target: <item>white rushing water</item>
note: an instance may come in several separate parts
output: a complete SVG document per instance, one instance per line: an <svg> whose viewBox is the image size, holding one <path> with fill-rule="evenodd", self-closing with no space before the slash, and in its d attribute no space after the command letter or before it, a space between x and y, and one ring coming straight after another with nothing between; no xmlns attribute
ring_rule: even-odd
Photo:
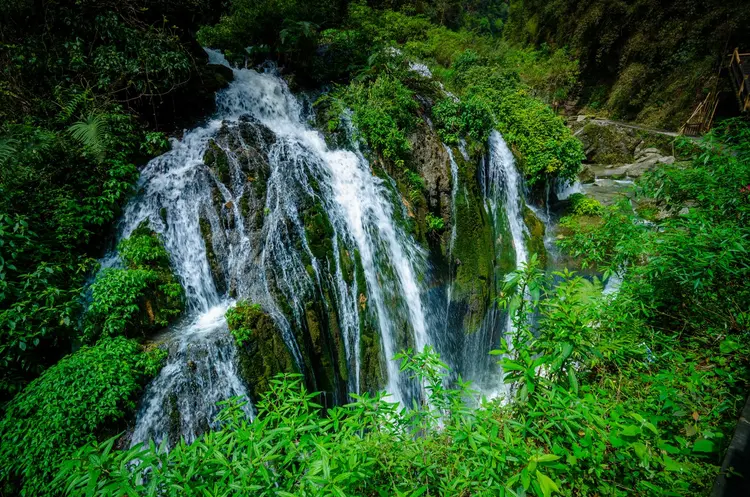
<svg viewBox="0 0 750 497"><path fill-rule="evenodd" d="M131 443L159 440L176 432L190 441L215 424L216 402L234 396L248 396L238 372L237 354L223 315L234 297L258 303L272 316L301 372L306 370L296 332L305 324L305 302L330 288L338 328L344 341L349 380L342 390L360 392L362 376L360 360L360 309L372 314L380 338L385 387L397 402L413 398L416 386L402 377L393 358L406 343L421 351L430 341L420 282L428 270L425 251L394 222L394 197L386 181L372 174L369 163L359 151L329 149L322 135L307 125L303 107L278 76L245 69L234 69L234 82L217 96L217 113L208 123L185 133L171 151L151 161L142 172L138 194L127 206L120 224L120 237L126 237L145 219L161 234L175 271L186 291L187 317L167 334L168 363L147 388L137 419ZM319 204L330 224L333 262L316 259L307 237L303 210ZM226 152L229 167L222 178L203 161L210 143ZM367 289L357 288L357 280L346 282L342 261L353 262L358 255ZM260 155L267 158L267 179L253 165ZM207 248L200 230L210 226L212 244ZM220 53L208 51L212 63L225 63ZM265 180L265 196L252 193ZM209 262L209 250L215 257L214 267ZM251 403L244 408L252 415Z"/></svg>
<svg viewBox="0 0 750 497"><path fill-rule="evenodd" d="M489 205L489 209L494 219L501 219L504 214L507 218L508 225L513 244L517 267L528 261L528 251L526 247L526 241L527 229L523 220L523 207L525 203L523 195L523 179L516 167L515 160L512 152L499 132L493 131L490 136L489 147L490 156L488 163L485 197Z"/></svg>
<svg viewBox="0 0 750 497"><path fill-rule="evenodd" d="M489 157L486 163L485 177L483 182L485 202L495 224L495 234L502 232L499 226L503 219L507 219L507 228L512 240L516 267L519 268L528 261L529 255L526 243L528 231L523 219L523 209L525 205L523 176L518 171L513 154L501 134L497 131L492 131L489 140ZM500 397L507 401L510 397L510 386L499 382L493 382L485 387L484 392L488 398ZM509 344L513 328L512 316L507 315L503 325L504 338ZM488 316L488 319L499 320L497 316Z"/></svg>

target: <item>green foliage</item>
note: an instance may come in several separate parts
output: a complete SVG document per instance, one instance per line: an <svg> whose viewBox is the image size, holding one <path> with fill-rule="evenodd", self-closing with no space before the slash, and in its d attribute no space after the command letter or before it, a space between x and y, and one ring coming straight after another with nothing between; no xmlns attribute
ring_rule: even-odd
<svg viewBox="0 0 750 497"><path fill-rule="evenodd" d="M179 7L171 1L156 0L145 6L141 2L125 0L116 6L98 2L6 3L0 7L3 28L0 32L0 209L2 243L21 244L15 237L23 222L25 240L13 264L3 274L3 291L0 297L0 403L71 349L71 339L79 334L80 297L94 258L101 257L110 227L138 178L138 165L166 149L165 134L154 130L154 125L167 132L182 108L200 108L196 101L207 79L196 85L206 56L188 35L197 29L197 22L210 22L219 15L208 0L193 0ZM190 95L191 106L180 105L181 96Z"/></svg>
<svg viewBox="0 0 750 497"><path fill-rule="evenodd" d="M129 336L134 336L133 331L138 329L141 324L141 315L145 313L143 309L146 294L154 290L159 281L159 277L154 271L142 269L118 269L110 268L102 271L91 287L92 301L86 313L87 323L85 329L84 340L91 342L102 336L109 337L122 335Z"/></svg>
<svg viewBox="0 0 750 497"><path fill-rule="evenodd" d="M482 143L486 141L493 126L493 118L489 107L484 100L472 96L458 102L450 98L445 98L436 103L432 110L436 128L443 142L449 145L454 145L458 144L460 136L467 136L477 142Z"/></svg>
<svg viewBox="0 0 750 497"><path fill-rule="evenodd" d="M413 129L416 122L417 103L414 99L414 92L408 88L399 80L385 73L377 76L371 84L354 82L339 96L353 111L352 118L357 130L374 151L402 168L411 148L406 135Z"/></svg>
<svg viewBox="0 0 750 497"><path fill-rule="evenodd" d="M423 197L424 189L425 189L424 180L420 175L409 169L405 169L404 172L404 176L408 185L408 192L409 200L414 203L418 202Z"/></svg>
<svg viewBox="0 0 750 497"><path fill-rule="evenodd" d="M602 297L600 285L568 273L556 274L563 282L555 284L543 274L534 256L526 266L506 279L504 304L513 315L514 328L512 344L498 351L507 378L518 384L512 409L515 417L523 419L531 433L544 433L545 441L563 450L551 450L566 460L568 480L583 495L629 495L633 491L647 495L692 495L709 491L717 467L719 448L727 443L725 436L731 434L748 376L747 361L731 353L729 345L720 347L712 335L677 338L649 327L641 299L628 291L629 281L615 298ZM715 361L718 371L702 366ZM731 363L737 375L722 368ZM531 323L535 315L537 320L532 334Z"/></svg>
<svg viewBox="0 0 750 497"><path fill-rule="evenodd" d="M251 326L258 321L259 317L263 314L263 310L259 304L252 304L242 301L227 310L226 316L228 327L236 342L240 347L253 336L254 332Z"/></svg>
<svg viewBox="0 0 750 497"><path fill-rule="evenodd" d="M426 215L425 221L428 234L429 233L433 233L440 232L444 229L445 225L443 218L438 216L433 215L430 211Z"/></svg>
<svg viewBox="0 0 750 497"><path fill-rule="evenodd" d="M171 147L166 135L162 132L147 132L143 142L140 146L140 151L150 156L155 156L160 155L169 151Z"/></svg>
<svg viewBox="0 0 750 497"><path fill-rule="evenodd" d="M727 121L704 139L690 167L663 167L645 178L641 193L668 215L656 224L646 224L637 219L628 203L603 210L602 221L590 223L580 217L569 219L566 223L571 232L562 243L563 248L582 258L586 262L612 272L627 271L631 280L638 283L629 287L651 310L655 322L682 323L686 330L712 329L738 332L747 329L750 298L745 283L750 275L750 267L747 262L750 210L747 192L742 185L750 185L749 150L747 145L748 125L742 121Z"/></svg>
<svg viewBox="0 0 750 497"><path fill-rule="evenodd" d="M124 418L135 410L138 396L147 379L158 371L164 353L159 350L145 354L136 342L120 338L101 340L96 346L82 348L61 360L32 382L8 404L0 423L0 437L3 441L0 451L0 486L13 485L21 496L51 496L60 494L60 486L51 483L61 464L79 447L97 440L101 435L111 436L118 427L124 427Z"/></svg>
<svg viewBox="0 0 750 497"><path fill-rule="evenodd" d="M578 102L611 112L615 117L637 120L659 128L679 129L708 91L724 86L715 74L733 47L746 47L750 42L750 32L736 28L750 23L750 8L744 3L730 3L710 0L696 10L691 4L675 0L614 3L602 0L583 2L568 0L556 2L553 8L543 0L511 1L505 37L516 43L528 43L542 47L547 43L553 43L558 47L569 47L568 51L580 64L581 80L585 83Z"/></svg>
<svg viewBox="0 0 750 497"><path fill-rule="evenodd" d="M86 311L83 339L91 343L100 337L126 336L131 337L142 336L167 326L171 322L182 312L184 305L183 290L169 266L169 257L158 234L151 231L147 223L143 223L126 239L120 242L118 249L127 268L121 269L109 268L102 271L91 286L91 302Z"/></svg>
<svg viewBox="0 0 750 497"><path fill-rule="evenodd" d="M82 121L76 122L67 129L73 139L77 141L98 160L102 160L105 156L105 149L103 137L106 125L106 119L104 115L91 114Z"/></svg>
<svg viewBox="0 0 750 497"><path fill-rule="evenodd" d="M129 237L121 241L118 245L118 250L123 260L129 269L133 269L149 267L155 269L165 269L170 266L169 255L165 248L158 234L151 231L147 222L141 224Z"/></svg>
<svg viewBox="0 0 750 497"><path fill-rule="evenodd" d="M560 117L556 115L548 106L539 101L529 97L526 91L522 89L502 91L490 83L473 86L467 91L475 98L484 100L492 110L495 117L497 127L518 158L530 186L537 185L554 176L570 180L576 176L580 168L581 161L585 158L581 142L572 135Z"/></svg>
<svg viewBox="0 0 750 497"><path fill-rule="evenodd" d="M236 400L227 403L222 415L225 422L221 430L207 434L193 444L181 443L167 453L152 445L117 451L112 440L82 448L62 469L58 481L72 496L87 488L96 489L94 495L146 495L151 484L164 489L165 495L197 495L203 492L274 492L280 495L534 495L540 497L558 495L694 495L712 484L717 451L726 443L722 433L731 433L735 410L742 405L747 366L735 340L707 350L707 342L680 343L647 328L634 301L603 297L600 285L568 273L558 274L560 285L546 278L534 256L527 266L506 278L506 303L515 321L512 346L500 352L507 379L516 385L513 404L485 403L475 406L478 396L459 380L456 388L445 387L449 371L432 350L398 355L402 370L416 379L425 401L403 410L383 396L354 395L351 404L327 410L324 415L299 375L278 376L257 404L258 416L248 423ZM534 334L529 327L530 316L538 316ZM706 368L706 360L723 367Z"/></svg>
<svg viewBox="0 0 750 497"><path fill-rule="evenodd" d="M577 193L570 195L569 200L573 215L580 216L596 216L601 214L603 210L602 204L596 199L586 197L586 196L580 193Z"/></svg>
<svg viewBox="0 0 750 497"><path fill-rule="evenodd" d="M346 72L346 60L341 56L358 54L360 50L349 51L353 46L346 36L336 38L330 30L321 37L318 28L335 26L343 13L344 4L330 0L313 2L309 0L234 0L229 3L229 14L221 17L219 23L213 26L203 26L196 36L202 45L226 50L229 59L240 63L246 58L256 58L259 63L271 53L295 67L301 80L315 81L319 75L313 73L313 69L321 69L324 74L336 77ZM318 42L331 42L333 37L338 44L333 50L338 53L317 53ZM325 67L325 62L335 62L334 66ZM353 63L357 65L356 58Z"/></svg>
<svg viewBox="0 0 750 497"><path fill-rule="evenodd" d="M573 137L562 119L537 98L555 103L569 94L577 80L577 62L570 59L566 51L546 49L535 51L512 48L496 40L465 31L457 32L433 25L423 17L388 11L378 11L360 4L351 4L349 13L348 26L363 34L362 41L374 44L373 55L350 87L339 89L334 95L353 111L353 122L373 150L398 164L407 160L409 150L407 137L419 106L414 96L433 98L432 116L441 139L448 144L456 144L463 135L478 147L483 146L493 128L500 130L519 158L529 184L533 186L542 184L551 176L573 178L577 173L584 155L579 141ZM458 101L409 68L408 59L428 62L434 76L458 96ZM329 124L337 125L339 121L329 119Z"/></svg>

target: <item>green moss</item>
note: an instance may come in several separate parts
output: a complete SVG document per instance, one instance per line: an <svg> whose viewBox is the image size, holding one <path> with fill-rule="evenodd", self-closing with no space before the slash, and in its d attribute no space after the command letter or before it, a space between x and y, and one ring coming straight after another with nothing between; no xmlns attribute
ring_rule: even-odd
<svg viewBox="0 0 750 497"><path fill-rule="evenodd" d="M455 267L455 274L453 280L453 299L458 302L463 302L467 310L464 319L463 328L468 332L476 331L495 292L493 274L496 249L492 233L492 223L486 214L476 180L476 163L464 161L459 154L454 154L459 166L459 182L461 186L461 192L456 198L456 236L452 257ZM466 186L465 195L463 190Z"/></svg>
<svg viewBox="0 0 750 497"><path fill-rule="evenodd" d="M247 220L250 213L249 201L246 195L242 195L240 198L239 202L240 210L242 217Z"/></svg>
<svg viewBox="0 0 750 497"><path fill-rule="evenodd" d="M367 286L359 252L355 250L353 254L354 274L359 293L358 304L360 335L360 386L362 391L373 392L381 390L385 384L385 365L382 357L378 324L376 316L367 301Z"/></svg>
<svg viewBox="0 0 750 497"><path fill-rule="evenodd" d="M340 266L343 278L347 285L351 285L354 280L354 275L355 269L351 254L344 247L343 241L339 238L339 244Z"/></svg>
<svg viewBox="0 0 750 497"><path fill-rule="evenodd" d="M177 394L172 393L167 396L164 402L166 404L164 407L165 411L168 412L169 419L169 423L167 431L168 438L170 445L174 445L179 441L181 432L181 421L179 408L177 400Z"/></svg>
<svg viewBox="0 0 750 497"><path fill-rule="evenodd" d="M634 158L633 153L637 144L635 139L620 131L614 126L589 123L584 126L581 133L587 146L587 150L592 150L587 158L589 162L597 164L624 164L633 162Z"/></svg>
<svg viewBox="0 0 750 497"><path fill-rule="evenodd" d="M213 242L213 234L210 221L204 217L200 217L199 223L201 235L204 241L207 259L212 276L218 292L223 294L227 289L226 282L222 268L214 249Z"/></svg>
<svg viewBox="0 0 750 497"><path fill-rule="evenodd" d="M204 163L211 169L219 180L221 182L226 185L230 184L231 180L229 164L229 160L225 152L214 140L210 140L203 159Z"/></svg>
<svg viewBox="0 0 750 497"><path fill-rule="evenodd" d="M306 236L309 248L314 256L320 261L324 261L327 259L334 260L332 256L333 252L333 237L335 233L331 225L327 215L320 202L316 202L304 212L304 223Z"/></svg>
<svg viewBox="0 0 750 497"><path fill-rule="evenodd" d="M541 267L546 267L547 259L547 253L544 240L546 229L544 224L528 206L524 205L523 216L524 223L528 229L528 233L525 238L527 249L530 254L536 254L538 259L541 263Z"/></svg>
<svg viewBox="0 0 750 497"><path fill-rule="evenodd" d="M258 399L261 394L269 389L269 381L278 373L285 373L299 372L294 359L272 318L258 306L241 300L237 305L227 311L227 322L229 330L236 336L243 337L239 351L240 374L247 385L253 399Z"/></svg>

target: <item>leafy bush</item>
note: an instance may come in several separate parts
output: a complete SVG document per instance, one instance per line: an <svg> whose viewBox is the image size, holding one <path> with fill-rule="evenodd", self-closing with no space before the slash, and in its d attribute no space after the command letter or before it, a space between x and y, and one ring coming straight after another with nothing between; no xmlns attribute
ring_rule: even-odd
<svg viewBox="0 0 750 497"><path fill-rule="evenodd" d="M557 275L557 281L546 277L534 255L527 265L506 278L504 304L513 317L512 346L496 352L501 358L513 403L478 403L477 394L459 380L455 389L445 387L449 374L437 355L427 347L423 353L398 355L403 371L415 377L425 399L408 410L387 401L385 395L353 395L353 403L322 412L298 375L278 376L259 402L256 420L248 422L235 399L223 410L224 427L190 445L182 442L167 454L150 445L122 451L113 450L113 440L82 448L62 470L59 481L71 495L93 487L97 496L146 495L151 484L164 489L165 495L198 494L203 491L274 492L284 495L532 495L616 495L693 495L711 486L721 448L727 443L722 434L732 432L735 411L742 405L748 370L736 339L708 347L710 340L681 342L646 326L637 303L625 294L613 300L601 295L601 285L566 272ZM725 367L705 368L706 361L715 361Z"/></svg>
<svg viewBox="0 0 750 497"><path fill-rule="evenodd" d="M103 435L110 436L135 409L139 394L147 379L157 372L164 353L158 350L145 354L136 342L122 338L104 339L92 347L85 346L61 360L32 382L9 403L0 422L0 437L3 441L0 450L0 489L4 485L15 487L18 495L51 496L60 494L60 486L51 483L62 462L79 447L96 440Z"/></svg>
<svg viewBox="0 0 750 497"><path fill-rule="evenodd" d="M587 197L583 194L579 193L574 194L570 195L569 200L571 206L571 210L574 215L581 216L596 216L602 214L603 206L597 199Z"/></svg>
<svg viewBox="0 0 750 497"><path fill-rule="evenodd" d="M118 246L121 256L127 268L123 269L109 268L102 271L91 286L91 302L85 314L84 339L89 342L95 341L99 336L110 337L123 335L130 337L142 336L167 326L171 322L182 312L184 304L183 290L169 266L169 256L158 234L151 231L146 222L142 224L126 239L122 240Z"/></svg>
<svg viewBox="0 0 750 497"><path fill-rule="evenodd" d="M146 222L133 231L130 237L121 241L118 245L118 250L125 264L131 269L146 268L162 269L169 268L169 255L165 248L158 234L151 231Z"/></svg>
<svg viewBox="0 0 750 497"><path fill-rule="evenodd" d="M401 167L410 150L407 134L411 131L416 122L417 103L414 99L414 93L399 80L381 73L371 84L354 83L347 88L342 98L353 109L353 120L358 130L371 148L375 151Z"/></svg>
<svg viewBox="0 0 750 497"><path fill-rule="evenodd" d="M518 158L529 185L533 186L544 182L551 177L558 177L571 180L579 173L581 162L585 157L581 142L573 136L560 117L556 115L548 106L539 101L529 97L525 90L499 90L492 86L479 84L470 88L467 93L475 98L484 100L492 110L497 128L509 144Z"/></svg>
<svg viewBox="0 0 750 497"><path fill-rule="evenodd" d="M459 135L467 136L479 143L484 143L493 128L493 120L490 109L484 100L472 96L459 102L449 98L442 99L433 106L432 113L437 131L443 142L449 145L456 145L459 141Z"/></svg>
<svg viewBox="0 0 750 497"><path fill-rule="evenodd" d="M603 210L601 223L581 223L572 218L566 225L572 232L561 243L563 248L604 270L611 272L627 271L631 280L638 283L630 287L640 300L652 308L653 318L657 323L673 326L677 319L686 330L702 331L707 328L737 332L747 329L750 297L746 284L750 273L746 255L750 249L748 226L750 219L750 204L744 185L750 184L750 148L747 144L750 127L744 121L728 121L704 138L690 167L662 167L643 179L641 193L667 215L659 223L647 224L636 218L628 202Z"/></svg>

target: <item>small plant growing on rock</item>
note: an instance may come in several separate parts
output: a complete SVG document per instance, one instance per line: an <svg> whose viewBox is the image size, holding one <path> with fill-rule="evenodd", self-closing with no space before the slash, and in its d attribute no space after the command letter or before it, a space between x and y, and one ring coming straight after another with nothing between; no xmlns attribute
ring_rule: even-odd
<svg viewBox="0 0 750 497"><path fill-rule="evenodd" d="M263 311L260 305L256 303L251 303L244 301L239 301L237 305L227 310L226 315L228 326L238 346L241 346L250 339L254 332L250 324L255 322L263 315Z"/></svg>
<svg viewBox="0 0 750 497"><path fill-rule="evenodd" d="M425 219L428 233L437 233L442 231L445 227L445 223L442 217L435 216L431 213L427 213L426 217Z"/></svg>

